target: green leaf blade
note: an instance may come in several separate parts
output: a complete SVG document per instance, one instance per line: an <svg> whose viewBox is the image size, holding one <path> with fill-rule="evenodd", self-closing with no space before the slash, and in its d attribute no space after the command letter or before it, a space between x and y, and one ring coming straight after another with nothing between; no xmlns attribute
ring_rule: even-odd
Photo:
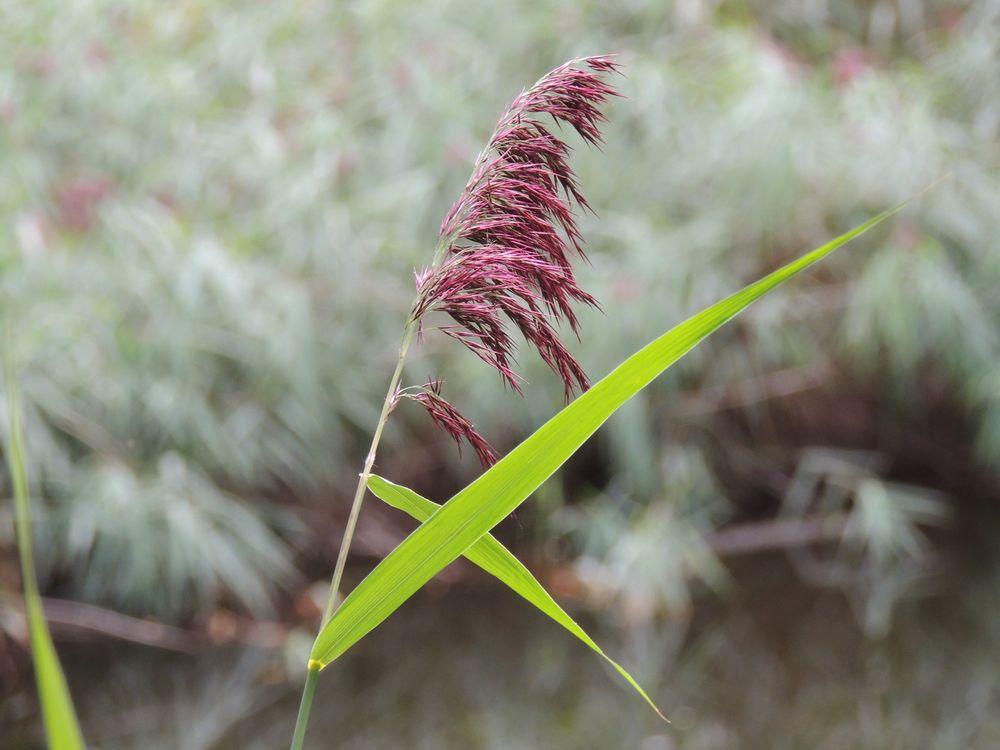
<svg viewBox="0 0 1000 750"><path fill-rule="evenodd" d="M662 719L667 719L647 693L623 667L607 655L590 637L559 605L524 565L492 535L487 533L465 551L464 556L486 572L491 574L559 624L607 661L631 686ZM421 496L409 488L397 484L373 474L368 481L368 488L379 498L391 506L407 513L419 522L424 522L442 506Z"/></svg>
<svg viewBox="0 0 1000 750"><path fill-rule="evenodd" d="M11 370L8 368L7 408L9 416L8 462L13 481L18 550L21 564L26 615L45 731L50 750L84 750L84 742L67 684L45 618L35 574L31 540L30 505L26 473L19 400Z"/></svg>
<svg viewBox="0 0 1000 750"><path fill-rule="evenodd" d="M620 406L739 312L777 286L889 217L906 204L897 205L686 320L644 347L549 420L511 452L436 511L376 567L344 601L316 639L310 658L326 667L380 623L443 568L457 558L512 511L559 468Z"/></svg>

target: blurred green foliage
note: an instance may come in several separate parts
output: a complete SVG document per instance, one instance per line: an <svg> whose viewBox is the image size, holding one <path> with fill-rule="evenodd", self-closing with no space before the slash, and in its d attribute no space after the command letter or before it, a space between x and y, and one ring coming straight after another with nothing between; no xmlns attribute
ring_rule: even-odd
<svg viewBox="0 0 1000 750"><path fill-rule="evenodd" d="M581 182L598 215L584 220L592 263L580 276L606 310L586 316L579 353L589 372L597 377L671 323L949 172L951 176L893 229L840 256L826 269L763 303L695 353L610 425L593 450L608 476L575 483L571 493L597 525L573 523L584 557L612 572L626 563L648 587L627 595L683 607L691 571L716 581L718 562L698 545L655 543L657 528L682 541L746 513L732 479L781 505L803 439L818 447L850 439L818 426L773 446L769 426L788 417L774 407L783 375L824 365L810 384L833 410L861 395L880 421L905 431L945 409L959 420L983 467L1000 460L1000 140L1000 3L899 2L554 2L459 3L454 0L272 3L40 0L0 10L0 310L6 342L22 374L29 449L45 514L38 536L44 572L82 596L134 611L180 616L209 608L224 592L257 612L293 574L283 499L343 497L373 423L412 289L412 270L428 261L438 222L464 183L475 155L509 98L548 69L575 55L617 51L627 73L602 153L576 152ZM445 374L450 395L490 437L508 447L559 407L559 387L534 356L523 357L530 384L522 404L468 354L430 334L408 372ZM423 465L423 489L448 485L439 477L472 472L419 414L402 410L390 424L383 465ZM761 458L785 479L755 484L747 467ZM892 460L864 491L893 478ZM608 528L624 530L600 543L593 540ZM894 458L892 442L869 447ZM417 435L422 453L407 460Z"/></svg>

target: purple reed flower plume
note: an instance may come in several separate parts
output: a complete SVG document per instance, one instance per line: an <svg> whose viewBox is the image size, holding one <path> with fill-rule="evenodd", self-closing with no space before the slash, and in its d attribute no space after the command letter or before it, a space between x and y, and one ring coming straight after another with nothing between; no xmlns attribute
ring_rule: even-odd
<svg viewBox="0 0 1000 750"><path fill-rule="evenodd" d="M504 381L519 393L521 379L512 368L516 346L511 334L512 324L539 353L548 366L562 379L567 401L576 389L584 390L590 385L585 372L563 343L555 326L564 320L575 334L579 329L574 303L597 307L597 301L577 284L571 262L573 256L585 257L575 215L575 207L589 208L568 161L570 146L551 131L552 125L569 125L590 145L601 145L600 125L606 120L599 107L618 93L602 77L619 69L610 57L597 56L574 60L556 68L515 99L501 117L464 190L442 222L435 265L417 274L418 295L410 319L418 322L431 310L447 313L455 324L440 328L498 371ZM440 383L433 383L414 396L456 440L468 439L485 466L496 461L496 454L468 422L440 396Z"/></svg>

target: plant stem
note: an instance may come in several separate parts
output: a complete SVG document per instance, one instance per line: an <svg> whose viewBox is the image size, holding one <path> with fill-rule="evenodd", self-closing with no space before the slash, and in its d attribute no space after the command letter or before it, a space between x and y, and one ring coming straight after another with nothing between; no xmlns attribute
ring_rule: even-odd
<svg viewBox="0 0 1000 750"><path fill-rule="evenodd" d="M337 606L341 581L367 487L367 483L401 376L406 355L418 323L411 319L404 329L397 362L389 384L379 417L357 486L340 547L320 630L325 626L332 616ZM320 669L319 665L310 661L290 750L302 750L314 693Z"/></svg>
<svg viewBox="0 0 1000 750"><path fill-rule="evenodd" d="M310 668L308 671L299 709L291 746L291 750L300 750L302 749L315 689L319 674L319 669Z"/></svg>
<svg viewBox="0 0 1000 750"><path fill-rule="evenodd" d="M399 357L388 388L379 418L355 493L348 520L342 539L321 625L321 629L328 622L336 608L340 585L356 526L367 488L367 482L390 410L392 406L396 389L400 381L405 358L417 324L411 320L405 328L399 351Z"/></svg>

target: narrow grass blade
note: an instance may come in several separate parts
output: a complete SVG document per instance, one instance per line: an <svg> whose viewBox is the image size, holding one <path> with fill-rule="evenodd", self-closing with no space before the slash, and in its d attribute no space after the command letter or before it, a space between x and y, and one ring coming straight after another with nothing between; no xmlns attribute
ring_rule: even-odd
<svg viewBox="0 0 1000 750"><path fill-rule="evenodd" d="M82 750L84 743L65 678L45 620L34 569L29 498L27 486L19 401L12 373L8 367L7 408L9 419L8 461L13 482L17 538L23 581L26 614L44 724L49 748L53 750Z"/></svg>
<svg viewBox="0 0 1000 750"><path fill-rule="evenodd" d="M575 636L609 663L666 722L665 717L646 692L622 666L606 655L603 651L575 621L564 611L525 566L493 536L486 533L463 553L466 558L501 581ZM368 481L368 487L379 498L388 504L407 513L419 522L424 522L441 506L407 488L373 474Z"/></svg>
<svg viewBox="0 0 1000 750"><path fill-rule="evenodd" d="M347 597L317 637L310 658L322 668L337 658L386 618L445 566L452 562L517 507L578 449L619 407L719 327L774 288L896 212L901 205L884 212L686 320L637 352L552 418L496 464L453 497L388 555Z"/></svg>

